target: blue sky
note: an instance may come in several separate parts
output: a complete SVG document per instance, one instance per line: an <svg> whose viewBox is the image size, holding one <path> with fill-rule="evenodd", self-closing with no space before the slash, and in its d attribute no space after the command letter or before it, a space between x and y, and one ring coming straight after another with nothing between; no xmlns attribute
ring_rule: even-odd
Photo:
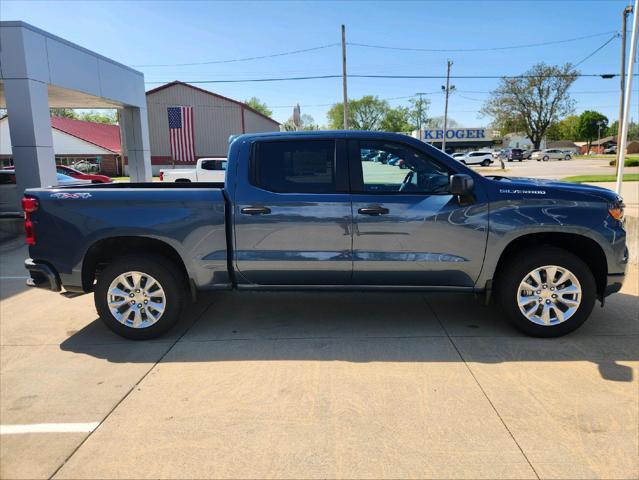
<svg viewBox="0 0 639 480"><path fill-rule="evenodd" d="M521 73L537 62L555 63L576 62L587 56L619 30L621 13L628 0L587 1L542 1L314 2L185 2L121 1L31 2L3 0L0 4L0 19L5 20L22 20L128 65L185 63L233 59L315 47L340 42L340 24L347 27L347 41L396 47L458 49L510 46L559 40L602 33L592 38L550 46L481 52L417 52L348 47L348 72L356 74L444 75L448 58L454 62L452 73L460 75L501 75ZM148 82L179 80L207 80L340 74L341 70L341 53L339 45L301 54L245 62L183 67L139 67ZM239 100L257 96L273 108L275 120L284 121L291 115L293 104L299 102L303 113L311 114L320 125L326 123L327 104L341 100L341 79L322 79L294 82L211 84L199 86ZM392 105L407 103L406 97L418 92L431 92L430 116L443 115L442 80L354 79L349 80L349 98L370 94L389 99ZM458 90L450 99L450 116L464 126L486 125L490 121L477 113L489 91L497 85L497 80L458 79L452 82ZM582 78L576 81L572 89L578 112L595 108L614 120L617 116L619 79ZM620 39L616 39L580 66L582 73L619 72ZM633 100L633 117L639 117L639 94ZM635 81L635 92L639 91L639 81ZM147 89L159 85L148 83Z"/></svg>

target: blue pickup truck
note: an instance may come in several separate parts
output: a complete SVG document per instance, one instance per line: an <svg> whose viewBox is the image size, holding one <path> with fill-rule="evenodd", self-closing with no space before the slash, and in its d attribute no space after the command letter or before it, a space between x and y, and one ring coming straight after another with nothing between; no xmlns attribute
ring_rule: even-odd
<svg viewBox="0 0 639 480"><path fill-rule="evenodd" d="M200 290L379 290L479 292L496 298L513 324L527 334L547 337L563 335L577 328L589 317L595 302L621 289L628 256L622 201L615 193L601 188L550 181L480 175L424 142L402 135L376 132L334 131L238 135L230 141L225 183L122 183L28 189L23 200L30 258L26 260L30 285L55 291L94 292L96 309L107 326L126 338L147 339L163 334L177 322L183 303L195 299ZM394 162L373 161L377 158L394 158Z"/></svg>

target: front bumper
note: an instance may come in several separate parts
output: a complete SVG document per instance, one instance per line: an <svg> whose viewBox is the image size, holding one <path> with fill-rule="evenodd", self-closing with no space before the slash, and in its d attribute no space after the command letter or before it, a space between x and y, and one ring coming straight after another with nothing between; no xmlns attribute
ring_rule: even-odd
<svg viewBox="0 0 639 480"><path fill-rule="evenodd" d="M53 268L46 264L36 262L30 258L25 259L25 268L29 271L30 278L27 279L26 284L31 287L47 289L56 292L61 292L61 284L59 276Z"/></svg>
<svg viewBox="0 0 639 480"><path fill-rule="evenodd" d="M623 282L625 278L625 274L608 274L607 279L606 286L602 297L606 297L610 295L620 291L623 285Z"/></svg>

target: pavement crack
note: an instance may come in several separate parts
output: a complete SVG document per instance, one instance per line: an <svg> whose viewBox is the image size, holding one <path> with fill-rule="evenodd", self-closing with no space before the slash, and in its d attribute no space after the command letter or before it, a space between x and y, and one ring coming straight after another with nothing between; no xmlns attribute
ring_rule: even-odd
<svg viewBox="0 0 639 480"><path fill-rule="evenodd" d="M213 304L212 300L196 317L194 321L191 322L191 324L186 326L184 330L160 357L139 379L106 414L102 420L100 420L98 426L89 433L65 459L50 476L49 479L53 479L58 473L75 454L100 427L144 380L157 365L163 361L163 360L175 346L188 332L210 309Z"/></svg>
<svg viewBox="0 0 639 480"><path fill-rule="evenodd" d="M495 413L513 441L517 446L523 456L533 472L538 480L541 478L528 457L503 418L494 404L470 367L460 350L444 325L441 321L435 310L430 304L425 296L422 296L423 300L445 333L451 344L459 356L471 376L484 396Z"/></svg>

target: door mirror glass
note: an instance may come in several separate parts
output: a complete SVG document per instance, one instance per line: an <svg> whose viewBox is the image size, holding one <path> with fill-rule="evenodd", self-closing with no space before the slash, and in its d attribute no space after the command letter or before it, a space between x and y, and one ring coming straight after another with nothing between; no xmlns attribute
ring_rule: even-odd
<svg viewBox="0 0 639 480"><path fill-rule="evenodd" d="M474 181L470 175L464 174L455 174L450 176L450 190L451 194L459 196L464 196L469 195L472 193L474 186Z"/></svg>

